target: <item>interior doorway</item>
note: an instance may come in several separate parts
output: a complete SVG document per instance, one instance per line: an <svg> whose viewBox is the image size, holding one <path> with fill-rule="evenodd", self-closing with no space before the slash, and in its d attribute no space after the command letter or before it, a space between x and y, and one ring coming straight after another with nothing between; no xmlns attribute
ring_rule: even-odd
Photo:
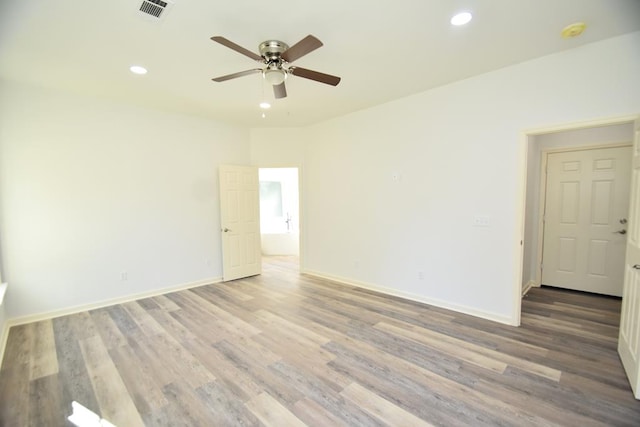
<svg viewBox="0 0 640 427"><path fill-rule="evenodd" d="M281 167L277 168L259 168L260 204L260 220L262 253L262 257L287 257L288 261L295 260L299 265L300 247L300 214L299 171L298 167Z"/></svg>
<svg viewBox="0 0 640 427"><path fill-rule="evenodd" d="M522 254L521 286L517 297L519 301L531 287L542 285L542 272L541 268L544 240L544 229L545 171L547 153L579 149L580 148L592 149L600 147L608 147L630 145L633 140L634 130L633 126L634 117L620 118L582 124L561 126L530 131L525 134L526 166L526 185L524 206ZM516 317L519 319L519 309ZM520 308L520 301L516 306Z"/></svg>

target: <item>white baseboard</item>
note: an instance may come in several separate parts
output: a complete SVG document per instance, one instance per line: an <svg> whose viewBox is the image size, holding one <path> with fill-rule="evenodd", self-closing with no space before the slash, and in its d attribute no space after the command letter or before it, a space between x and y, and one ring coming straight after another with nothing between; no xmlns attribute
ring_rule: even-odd
<svg viewBox="0 0 640 427"><path fill-rule="evenodd" d="M5 325L6 329L13 326L40 321L100 308L160 295L186 289L223 282L221 276L215 278L205 279L183 284L157 289L149 291L101 301L48 312L41 313L19 317L6 320Z"/></svg>
<svg viewBox="0 0 640 427"><path fill-rule="evenodd" d="M417 302L438 307L504 324L513 326L517 326L515 320L510 317L490 312L483 311L467 306L450 303L451 302L431 298L406 292L391 288L383 287L363 282L355 281L351 279L328 275L320 272L309 270L305 270L300 273L348 285L371 290L384 294L398 297Z"/></svg>
<svg viewBox="0 0 640 427"><path fill-rule="evenodd" d="M5 321L2 327L2 329L0 337L0 368L2 365L3 357L5 352L9 331L10 325Z"/></svg>
<svg viewBox="0 0 640 427"><path fill-rule="evenodd" d="M534 281L535 280L530 280L523 288L522 292L522 296L524 297L532 287L537 287L541 286Z"/></svg>

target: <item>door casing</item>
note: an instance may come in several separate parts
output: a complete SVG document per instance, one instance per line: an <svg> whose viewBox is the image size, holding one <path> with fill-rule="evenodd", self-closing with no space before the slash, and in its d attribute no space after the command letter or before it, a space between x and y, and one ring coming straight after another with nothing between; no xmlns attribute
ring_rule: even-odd
<svg viewBox="0 0 640 427"><path fill-rule="evenodd" d="M532 142L532 137L545 134L566 131L570 131L595 127L633 123L637 119L637 115L628 115L615 117L543 127L524 130L520 133L518 159L521 166L519 179L517 184L519 192L516 202L516 238L513 243L514 247L514 262L515 266L512 293L513 303L512 320L511 324L518 327L521 322L522 282L525 230L526 201L527 189L527 154L529 146ZM537 266L541 260L541 246L540 227L538 227L538 241ZM540 282L539 269L537 269L536 278L538 285ZM541 190L546 187L546 182L540 188Z"/></svg>

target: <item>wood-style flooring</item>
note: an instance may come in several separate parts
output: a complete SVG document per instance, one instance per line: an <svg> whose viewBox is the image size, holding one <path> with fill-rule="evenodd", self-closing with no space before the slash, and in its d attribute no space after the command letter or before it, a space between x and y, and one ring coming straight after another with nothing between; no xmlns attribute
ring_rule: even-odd
<svg viewBox="0 0 640 427"><path fill-rule="evenodd" d="M117 426L377 426L536 425L593 426L640 425L640 403L634 399L616 352L620 300L546 288L533 288L523 300L522 327L516 328L401 299L298 274L285 257L268 261L261 276L186 290L11 328L0 374L0 426L70 426L71 401L77 401Z"/></svg>

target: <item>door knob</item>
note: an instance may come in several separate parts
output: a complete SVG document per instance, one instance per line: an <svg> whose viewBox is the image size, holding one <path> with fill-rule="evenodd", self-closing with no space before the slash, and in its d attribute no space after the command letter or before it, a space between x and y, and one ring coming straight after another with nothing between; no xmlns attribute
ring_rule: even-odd
<svg viewBox="0 0 640 427"><path fill-rule="evenodd" d="M222 231L226 233L227 232L231 231L231 230L225 227Z"/></svg>
<svg viewBox="0 0 640 427"><path fill-rule="evenodd" d="M632 268L640 270L640 264L636 264L632 266L634 267Z"/></svg>
<svg viewBox="0 0 640 427"><path fill-rule="evenodd" d="M627 230L625 229L621 230L614 232L620 234L625 235L627 232Z"/></svg>

